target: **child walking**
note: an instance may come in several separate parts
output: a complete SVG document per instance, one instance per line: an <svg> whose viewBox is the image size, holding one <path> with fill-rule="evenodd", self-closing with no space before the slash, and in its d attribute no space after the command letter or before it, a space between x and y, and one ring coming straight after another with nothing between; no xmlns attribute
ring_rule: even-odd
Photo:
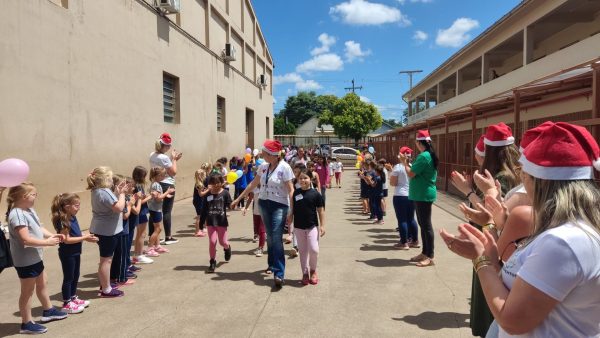
<svg viewBox="0 0 600 338"><path fill-rule="evenodd" d="M148 205L150 216L150 221L153 225L153 232L150 237L146 254L155 257L163 253L168 253L169 250L161 246L159 240L162 224L163 217L162 212L162 206L164 198L171 198L172 194L175 190L173 187L169 187L164 193L160 184L160 183L166 176L166 168L158 167L151 168L149 177L152 183L150 190L150 195L153 197L148 201Z"/></svg>
<svg viewBox="0 0 600 338"><path fill-rule="evenodd" d="M245 216L248 209L252 206L253 220L253 224L255 236L257 235L258 239L258 247L254 252L256 257L260 257L263 256L264 250L264 246L266 242L266 229L261 217L260 212L258 205L258 197L260 190L260 186L257 186L248 196L247 204L242 214Z"/></svg>
<svg viewBox="0 0 600 338"><path fill-rule="evenodd" d="M301 188L294 191L292 207L293 212L290 217L289 223L294 222L294 235L298 243L301 267L303 276L301 283L305 285L311 284L316 285L319 281L317 273L317 261L319 253L318 239L325 234L324 204L322 195L317 192L318 191L311 187L311 179L305 169L297 176Z"/></svg>
<svg viewBox="0 0 600 338"><path fill-rule="evenodd" d="M108 167L97 167L88 175L87 179L88 187L91 191L92 219L91 221L90 232L98 237L98 241L100 260L98 271L98 277L100 285L100 297L111 298L124 296L124 292L113 287L110 282L110 270L112 261L119 239L119 235L123 230L123 222L122 213L125 206L125 193L127 189L127 185L125 181L121 182L115 189L115 193L110 189L113 185L113 175L112 170Z"/></svg>
<svg viewBox="0 0 600 338"><path fill-rule="evenodd" d="M63 302L63 306L62 310L70 314L79 313L83 311L85 307L89 306L90 302L86 300L79 299L77 295L77 287L80 274L80 261L82 249L82 242L85 241L95 243L99 239L92 234L83 235L80 228L76 215L80 208L80 199L78 195L73 193L63 193L54 197L51 206L51 217L52 223L57 233L65 236L65 239L59 245L58 253L63 272L62 292Z"/></svg>
<svg viewBox="0 0 600 338"><path fill-rule="evenodd" d="M333 163L335 179L337 187L340 188L341 188L341 180L343 169L343 165L340 159L333 158L332 163Z"/></svg>
<svg viewBox="0 0 600 338"><path fill-rule="evenodd" d="M64 239L64 235L51 233L42 226L33 206L38 192L32 183L23 183L9 189L7 199L7 220L9 227L10 249L16 271L20 281L19 311L22 321L19 333L26 334L38 334L47 332L47 327L36 323L32 320L31 307L31 298L35 292L43 308L41 321L46 322L67 318L67 313L59 310L52 306L47 289L47 277L42 259L43 255L43 247L56 245Z"/></svg>
<svg viewBox="0 0 600 338"><path fill-rule="evenodd" d="M154 263L152 259L143 254L143 248L148 222L148 215L149 211L147 202L153 197L149 194L147 196L145 191L146 187L146 182L147 170L142 166L136 166L132 173L132 178L135 183L134 194L138 194L141 203L138 218L137 230L135 234L134 247L134 257L133 262L139 264L149 264Z"/></svg>
<svg viewBox="0 0 600 338"><path fill-rule="evenodd" d="M208 163L204 163L201 168L196 171L195 176L195 182L193 196L193 204L195 208L196 213L195 224L195 237L205 237L206 235L205 226L204 222L201 222L201 217L203 205L203 197L207 191L207 181L208 173L212 170L212 166Z"/></svg>
<svg viewBox="0 0 600 338"><path fill-rule="evenodd" d="M207 272L211 273L215 271L216 267L216 252L217 236L220 245L224 248L224 255L225 261L229 261L231 257L231 245L228 243L227 234L228 221L225 209L230 207L232 200L228 191L223 188L224 180L222 175L218 173L214 173L209 176L208 184L209 188L209 192L205 197L203 212L203 219L206 219L209 239L209 252L210 256L209 267Z"/></svg>

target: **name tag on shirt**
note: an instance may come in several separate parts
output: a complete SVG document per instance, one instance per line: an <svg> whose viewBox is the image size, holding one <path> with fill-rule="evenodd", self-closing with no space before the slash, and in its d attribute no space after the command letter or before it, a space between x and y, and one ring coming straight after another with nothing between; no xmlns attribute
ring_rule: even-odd
<svg viewBox="0 0 600 338"><path fill-rule="evenodd" d="M299 201L303 199L303 195L299 194L300 195L296 195L295 200L295 201Z"/></svg>
<svg viewBox="0 0 600 338"><path fill-rule="evenodd" d="M213 200L214 198L214 196L213 195L209 195L207 198L208 203L209 202Z"/></svg>

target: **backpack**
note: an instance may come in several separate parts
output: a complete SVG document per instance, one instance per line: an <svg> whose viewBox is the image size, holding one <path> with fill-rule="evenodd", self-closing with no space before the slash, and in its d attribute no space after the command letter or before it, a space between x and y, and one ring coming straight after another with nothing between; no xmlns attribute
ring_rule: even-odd
<svg viewBox="0 0 600 338"><path fill-rule="evenodd" d="M9 241L6 239L4 231L0 230L0 273L6 268L12 267L13 263L10 251Z"/></svg>

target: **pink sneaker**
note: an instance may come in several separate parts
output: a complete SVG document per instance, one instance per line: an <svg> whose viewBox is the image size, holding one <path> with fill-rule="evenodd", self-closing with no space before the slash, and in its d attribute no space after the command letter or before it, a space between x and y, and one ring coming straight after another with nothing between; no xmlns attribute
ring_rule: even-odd
<svg viewBox="0 0 600 338"><path fill-rule="evenodd" d="M75 303L77 305L82 306L85 308L86 308L90 305L90 301L86 300L79 299L78 296L73 296L73 299L72 297L71 302Z"/></svg>
<svg viewBox="0 0 600 338"><path fill-rule="evenodd" d="M198 237L205 237L207 236L207 232L205 231L200 231L200 233Z"/></svg>
<svg viewBox="0 0 600 338"><path fill-rule="evenodd" d="M72 301L71 301L64 305L63 304L62 311L63 311L69 314L75 314L80 313L84 311L84 307L76 304Z"/></svg>
<svg viewBox="0 0 600 338"><path fill-rule="evenodd" d="M161 255L153 249L150 249L145 252L145 256L150 257L158 257Z"/></svg>
<svg viewBox="0 0 600 338"><path fill-rule="evenodd" d="M195 234L194 236L197 237L202 237L202 231L200 230L198 230Z"/></svg>
<svg viewBox="0 0 600 338"><path fill-rule="evenodd" d="M167 249L161 246L156 246L154 250L158 253L160 254L164 253L168 253L170 252L169 249Z"/></svg>

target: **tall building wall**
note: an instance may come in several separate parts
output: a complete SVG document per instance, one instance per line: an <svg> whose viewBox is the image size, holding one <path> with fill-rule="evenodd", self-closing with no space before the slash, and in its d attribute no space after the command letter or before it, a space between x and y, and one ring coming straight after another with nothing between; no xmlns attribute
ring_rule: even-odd
<svg viewBox="0 0 600 338"><path fill-rule="evenodd" d="M239 24L228 24L229 13L220 13L222 1L182 0L181 14L168 16L172 23L158 14L144 0L27 0L6 0L0 15L0 30L3 34L0 51L0 98L3 103L0 113L0 158L15 157L26 160L31 168L30 180L38 186L39 195L36 207L44 220L48 219L49 202L54 194L71 191L81 193L83 225L89 217L89 196L85 190L85 177L95 166L108 165L117 173L129 175L136 164L148 166L148 156L153 150L155 141L162 132L170 132L174 140L173 148L184 153L178 166L176 199L191 196L195 170L203 163L220 157L241 154L246 146L246 115L250 116L251 147L257 147L267 136L267 128L272 128L273 101L269 78L267 87L257 85L255 75L246 73L240 65L245 64L252 68L259 61L272 73L272 62L266 48L252 60L245 60L243 50L238 50L237 60L228 65L221 58L221 52ZM172 76L178 79L176 116L174 123L166 122L163 111L163 76ZM254 20L253 28L244 27L242 44L250 44L248 50L264 38L255 36L257 24ZM217 96L225 99L224 131L217 131ZM238 16L252 9L246 0L229 2L230 13L237 2Z"/></svg>

